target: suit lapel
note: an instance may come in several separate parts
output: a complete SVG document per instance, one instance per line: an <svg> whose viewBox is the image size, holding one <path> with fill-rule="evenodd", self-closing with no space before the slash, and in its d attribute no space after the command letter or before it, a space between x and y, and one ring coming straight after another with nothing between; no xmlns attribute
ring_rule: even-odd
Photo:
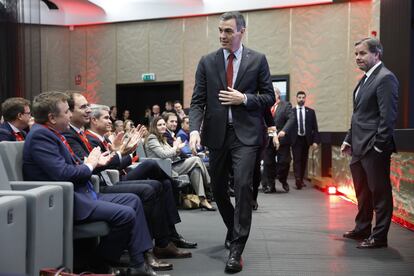
<svg viewBox="0 0 414 276"><path fill-rule="evenodd" d="M236 90L238 86L246 71L248 63L249 63L250 50L248 48L244 47L243 47L241 63L238 71L236 80L234 86L234 87Z"/></svg>
<svg viewBox="0 0 414 276"><path fill-rule="evenodd" d="M371 84L376 77L376 76L381 69L383 65L381 64L374 70L370 76L359 90L358 94L355 100L355 108L359 105L362 96L367 87ZM357 89L360 84L360 82L354 92L354 96L355 94Z"/></svg>
<svg viewBox="0 0 414 276"><path fill-rule="evenodd" d="M224 58L224 54L222 49L219 49L216 54L215 59L217 71L219 78L222 84L223 89L226 89L226 76Z"/></svg>

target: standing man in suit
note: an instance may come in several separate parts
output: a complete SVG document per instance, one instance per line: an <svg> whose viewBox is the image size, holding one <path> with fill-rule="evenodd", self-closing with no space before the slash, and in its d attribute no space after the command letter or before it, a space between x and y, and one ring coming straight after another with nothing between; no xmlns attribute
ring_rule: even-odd
<svg viewBox="0 0 414 276"><path fill-rule="evenodd" d="M29 122L31 117L30 106L30 102L23 98L17 97L6 99L3 103L1 107L5 122L0 125L0 141L24 141L27 133L23 130L29 127Z"/></svg>
<svg viewBox="0 0 414 276"><path fill-rule="evenodd" d="M190 144L194 155L201 142L210 149L210 168L214 194L221 215L228 230L225 244L230 246L230 252L225 271L230 273L241 271L243 266L241 256L250 232L252 212L252 189L253 175L256 159L251 156L256 156L263 140L263 110L271 107L275 100L267 61L265 55L252 50L242 45L241 41L245 33L246 27L243 15L238 12L228 12L220 16L219 27L221 49L202 57L198 65L195 78L195 85L190 108ZM233 206L228 195L228 177L232 166L234 170L234 179L236 204ZM201 139L199 133L201 129Z"/></svg>
<svg viewBox="0 0 414 276"><path fill-rule="evenodd" d="M23 173L25 180L38 181L68 181L74 183L74 222L106 221L111 229L110 233L101 239L97 249L97 254L104 260L110 262L118 262L123 250L128 249L131 260L129 269L130 275L156 275L152 268L145 263L144 253L152 248L152 244L140 199L135 194L99 194L94 191L90 178L93 170L98 166L106 164L108 160L102 157L100 149L95 147L81 165L78 159L61 133L68 129L71 115L67 101L69 96L60 92L44 92L34 98L33 105L33 110L36 123L32 128L24 144L23 159Z"/></svg>
<svg viewBox="0 0 414 276"><path fill-rule="evenodd" d="M278 88L275 88L275 92L276 102L266 114L266 116L270 116L269 120L273 120L276 128L276 133L274 133L278 138L280 144L278 148L275 147L275 143L273 143L273 139L269 139L267 146L264 151L263 178L262 184L264 193L272 193L276 192L275 185L275 178L277 177L282 184L283 189L287 192L290 190L287 181L291 159L290 146L290 132L295 123L295 117L292 111L291 103L280 99L280 92Z"/></svg>
<svg viewBox="0 0 414 276"><path fill-rule="evenodd" d="M351 126L341 147L342 152L352 155L350 166L355 190L358 202L358 211L355 221L355 226L353 230L346 232L343 236L350 239L363 240L357 247L362 249L367 248L387 247L387 236L392 218L393 206L392 190L390 180L390 161L392 152L396 151L394 139L394 127L397 119L398 97L399 84L395 75L382 64L381 59L383 52L383 48L379 40L372 38L365 38L355 43L355 53L357 66L366 73L354 90L354 108L351 122ZM371 229L374 209L376 221L375 227Z"/></svg>
<svg viewBox="0 0 414 276"><path fill-rule="evenodd" d="M295 117L295 127L292 132L292 144L293 162L296 187L298 189L302 189L305 185L304 181L303 181L307 165L309 149L310 145L315 150L320 142L320 138L315 111L309 107L305 107L306 95L305 91L298 91L296 95L297 105L293 110L293 113Z"/></svg>

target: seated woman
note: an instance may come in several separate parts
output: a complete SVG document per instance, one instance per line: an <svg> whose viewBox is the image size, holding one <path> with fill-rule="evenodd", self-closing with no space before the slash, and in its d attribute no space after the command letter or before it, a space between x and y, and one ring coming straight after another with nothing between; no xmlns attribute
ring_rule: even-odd
<svg viewBox="0 0 414 276"><path fill-rule="evenodd" d="M163 136L166 131L166 123L162 117L156 117L152 122L150 126L150 133L146 139L145 146L147 157L152 157L165 159L166 158L170 158L173 162L172 166L173 174L177 175L186 174L190 175L190 181L196 193L200 198L200 207L209 211L213 211L217 210L207 201L205 194L205 187L210 184L210 178L207 169L202 161L199 157L194 156L178 161L181 148L185 145L180 139L177 139L171 147L166 141L166 138Z"/></svg>

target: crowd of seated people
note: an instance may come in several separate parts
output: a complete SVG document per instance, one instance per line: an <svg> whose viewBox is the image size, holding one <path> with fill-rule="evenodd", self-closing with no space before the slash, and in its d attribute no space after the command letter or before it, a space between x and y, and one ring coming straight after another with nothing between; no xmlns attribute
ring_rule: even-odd
<svg viewBox="0 0 414 276"><path fill-rule="evenodd" d="M179 138L175 140L175 134L170 133L174 140L171 147L166 141L164 135L167 128L158 108L158 116L153 116L149 134L145 126L134 126L134 122L129 119L129 112L122 113L125 120L118 120L116 106L91 105L80 92L44 92L35 97L32 104L24 98L11 98L2 103L2 122L0 126L0 141L24 141L23 172L25 180L60 181L68 181L74 183L74 223L106 220L110 227L110 233L102 239L88 262L88 268L94 272L108 272L111 267L121 265L119 261L122 253L128 249L130 262L123 271L129 275L157 275L154 270L171 270L174 265L159 259L176 258L188 258L192 256L188 248L197 248L197 243L189 241L177 232L175 225L181 221L176 204L173 179L162 170L155 160L147 160L134 164L134 156L137 146L145 141L149 156L173 159L173 174L188 174L193 188L201 200L200 208L212 211L216 210L206 198L205 190L210 188L210 178L206 167L199 157L182 155L182 162L178 160L184 144ZM176 131L178 116L182 115L182 134L188 134L188 120L179 102L175 102L173 113L163 113L175 121L169 131ZM112 183L107 173L107 169L118 170L120 178L118 183ZM100 182L99 192L94 191L90 179L93 174L99 176ZM160 122L162 127L157 127Z"/></svg>

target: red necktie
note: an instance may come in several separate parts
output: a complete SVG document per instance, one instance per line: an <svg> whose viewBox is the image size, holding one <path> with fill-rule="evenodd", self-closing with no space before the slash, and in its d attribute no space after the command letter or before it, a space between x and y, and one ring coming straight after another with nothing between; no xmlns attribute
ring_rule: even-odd
<svg viewBox="0 0 414 276"><path fill-rule="evenodd" d="M228 57L228 63L227 67L226 76L227 86L229 87L233 87L233 62L235 55L233 53L229 53L231 54Z"/></svg>
<svg viewBox="0 0 414 276"><path fill-rule="evenodd" d="M276 110L277 106L277 104L273 105L271 108L271 112L273 118L275 115Z"/></svg>
<svg viewBox="0 0 414 276"><path fill-rule="evenodd" d="M23 134L22 136L21 132L13 132L14 137L15 135L16 141L23 141L25 140Z"/></svg>

